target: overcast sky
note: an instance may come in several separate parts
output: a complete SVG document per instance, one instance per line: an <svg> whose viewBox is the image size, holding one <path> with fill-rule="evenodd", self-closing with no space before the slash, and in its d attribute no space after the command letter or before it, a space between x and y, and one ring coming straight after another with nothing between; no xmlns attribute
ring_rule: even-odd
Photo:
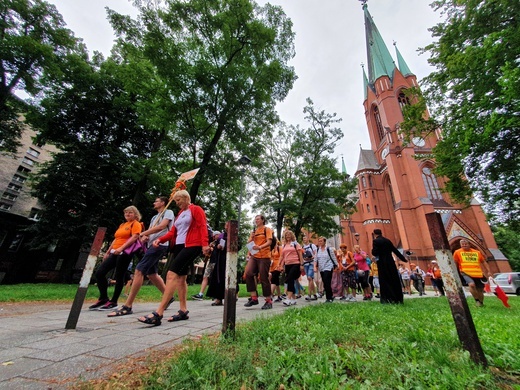
<svg viewBox="0 0 520 390"><path fill-rule="evenodd" d="M336 149L338 160L338 169L342 169L340 155L344 157L347 170L352 175L357 167L360 143L365 149L370 147L362 102L364 97L361 63L366 63L366 49L363 11L359 0L270 0L272 4L280 5L291 20L296 34L296 55L291 63L295 68L298 79L285 101L277 106L281 119L287 123L306 127L302 111L308 96L312 99L316 107L335 114L343 120L340 124L345 136ZM368 0L368 9L395 60L394 40L410 69L420 80L432 71L427 62L428 54L419 55L418 49L432 42L431 33L427 30L439 21L439 15L429 7L430 0ZM106 17L105 6L124 14L137 15L129 0L47 0L56 5L70 29L85 42L90 53L96 50L108 55L114 40L114 35ZM265 0L257 0L261 5Z"/></svg>

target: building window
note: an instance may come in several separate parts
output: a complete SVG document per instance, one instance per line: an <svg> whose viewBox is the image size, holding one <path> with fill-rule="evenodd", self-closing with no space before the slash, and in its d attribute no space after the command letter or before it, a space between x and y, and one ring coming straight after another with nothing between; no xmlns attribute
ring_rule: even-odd
<svg viewBox="0 0 520 390"><path fill-rule="evenodd" d="M1 202L0 203L0 210L9 211L11 209L12 205Z"/></svg>
<svg viewBox="0 0 520 390"><path fill-rule="evenodd" d="M27 179L25 177L15 174L12 179L12 180L17 182L20 183L24 183Z"/></svg>
<svg viewBox="0 0 520 390"><path fill-rule="evenodd" d="M35 164L36 163L32 160L26 157L24 157L22 161L22 163L26 164L30 166L34 166Z"/></svg>
<svg viewBox="0 0 520 390"><path fill-rule="evenodd" d="M38 158L40 154L40 152L32 148L30 148L26 151L28 152L26 153L36 158Z"/></svg>
<svg viewBox="0 0 520 390"><path fill-rule="evenodd" d="M377 205L374 205L374 210L376 215L378 215L378 210Z"/></svg>
<svg viewBox="0 0 520 390"><path fill-rule="evenodd" d="M18 233L12 241L8 249L9 252L17 252L19 249L23 239L23 234L19 233Z"/></svg>
<svg viewBox="0 0 520 390"><path fill-rule="evenodd" d="M9 183L7 188L11 190L16 192L20 192L22 188L22 186L16 184L10 183Z"/></svg>
<svg viewBox="0 0 520 390"><path fill-rule="evenodd" d="M410 105L410 103L409 98L405 95L404 90L401 90L398 96L398 102L401 109L401 112L405 106Z"/></svg>
<svg viewBox="0 0 520 390"><path fill-rule="evenodd" d="M367 191L365 191L364 194L365 198L368 198Z"/></svg>
<svg viewBox="0 0 520 390"><path fill-rule="evenodd" d="M362 176L362 187L365 188L366 188L366 180L365 176Z"/></svg>
<svg viewBox="0 0 520 390"><path fill-rule="evenodd" d="M395 209L396 204L395 197L393 191L392 186L389 180L388 182L388 189L392 203L392 205L394 208Z"/></svg>
<svg viewBox="0 0 520 390"><path fill-rule="evenodd" d="M17 197L18 196L5 192L4 193L2 196L2 199L4 199L12 201L16 201Z"/></svg>
<svg viewBox="0 0 520 390"><path fill-rule="evenodd" d="M371 194L372 192L372 198L375 199L375 193L372 189Z"/></svg>
<svg viewBox="0 0 520 390"><path fill-rule="evenodd" d="M424 167L422 170L422 174L423 180L427 194L428 198L432 200L441 200L443 199L441 191L440 191L436 176L429 167Z"/></svg>
<svg viewBox="0 0 520 390"><path fill-rule="evenodd" d="M377 132L378 138L379 136L379 141L383 141L385 133L384 130L379 111L378 107L374 105L373 108L373 116Z"/></svg>
<svg viewBox="0 0 520 390"><path fill-rule="evenodd" d="M370 213L371 211L370 205L367 205L367 213Z"/></svg>
<svg viewBox="0 0 520 390"><path fill-rule="evenodd" d="M369 174L368 179L369 187L373 187L373 185L372 176L370 175Z"/></svg>
<svg viewBox="0 0 520 390"><path fill-rule="evenodd" d="M40 220L41 216L41 210L36 208L32 208L30 213L29 215L29 219L37 221Z"/></svg>
<svg viewBox="0 0 520 390"><path fill-rule="evenodd" d="M24 174L28 174L32 171L30 169L22 166L19 166L17 170L17 172Z"/></svg>

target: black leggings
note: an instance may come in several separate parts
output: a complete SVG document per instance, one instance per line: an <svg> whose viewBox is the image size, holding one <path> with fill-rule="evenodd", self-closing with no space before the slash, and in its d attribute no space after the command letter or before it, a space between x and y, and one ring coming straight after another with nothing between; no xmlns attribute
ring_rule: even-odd
<svg viewBox="0 0 520 390"><path fill-rule="evenodd" d="M100 293L99 300L108 299L108 287L107 274L115 268L115 278L116 284L111 302L116 303L123 289L125 282L125 275L133 256L123 253L120 255L116 255L110 254L108 258L101 263L95 274L97 285Z"/></svg>
<svg viewBox="0 0 520 390"><path fill-rule="evenodd" d="M332 281L332 271L321 271L320 273L321 275L324 288L327 300L332 300L333 298L333 294L331 285Z"/></svg>
<svg viewBox="0 0 520 390"><path fill-rule="evenodd" d="M296 293L295 288L295 281L299 279L300 275L300 263L296 264L285 265L285 270L286 278L285 282L287 285L287 291L291 292L294 294Z"/></svg>

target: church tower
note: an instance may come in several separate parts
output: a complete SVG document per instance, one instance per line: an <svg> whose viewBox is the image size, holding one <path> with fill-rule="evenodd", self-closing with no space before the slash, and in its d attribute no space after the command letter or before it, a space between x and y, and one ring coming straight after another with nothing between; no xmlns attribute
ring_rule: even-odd
<svg viewBox="0 0 520 390"><path fill-rule="evenodd" d="M355 176L358 180L358 192L357 211L342 221L343 233L343 242L350 246L359 243L368 253L372 246L372 231L377 227L403 252L411 251L411 260L417 263L424 269L435 256L426 220L426 214L435 212L441 214L452 250L458 248L460 239L466 238L488 258L492 272L507 272L511 270L509 263L497 246L480 204L474 199L470 206L455 204L448 195L442 191L445 179L434 174L435 161L429 155L442 135L440 130L426 136L418 134L406 143L400 129L400 124L403 120L402 108L411 103L404 91L413 87L419 87L416 77L409 68L399 50L395 47L397 65L392 57L368 10L365 0L363 6L366 39L367 65L363 69L364 100L363 104L370 142L370 149L360 149L358 165Z"/></svg>

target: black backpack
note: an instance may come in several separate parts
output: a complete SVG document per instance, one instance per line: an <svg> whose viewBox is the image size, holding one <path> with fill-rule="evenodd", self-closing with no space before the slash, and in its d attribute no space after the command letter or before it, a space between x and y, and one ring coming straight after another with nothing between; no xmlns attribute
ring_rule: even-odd
<svg viewBox="0 0 520 390"><path fill-rule="evenodd" d="M271 243L270 246L270 251L274 250L275 247L276 249L277 243L277 239L273 232ZM268 228L264 227L264 236L267 237L267 234L266 236L267 229ZM267 238L266 237L266 242L267 240Z"/></svg>

